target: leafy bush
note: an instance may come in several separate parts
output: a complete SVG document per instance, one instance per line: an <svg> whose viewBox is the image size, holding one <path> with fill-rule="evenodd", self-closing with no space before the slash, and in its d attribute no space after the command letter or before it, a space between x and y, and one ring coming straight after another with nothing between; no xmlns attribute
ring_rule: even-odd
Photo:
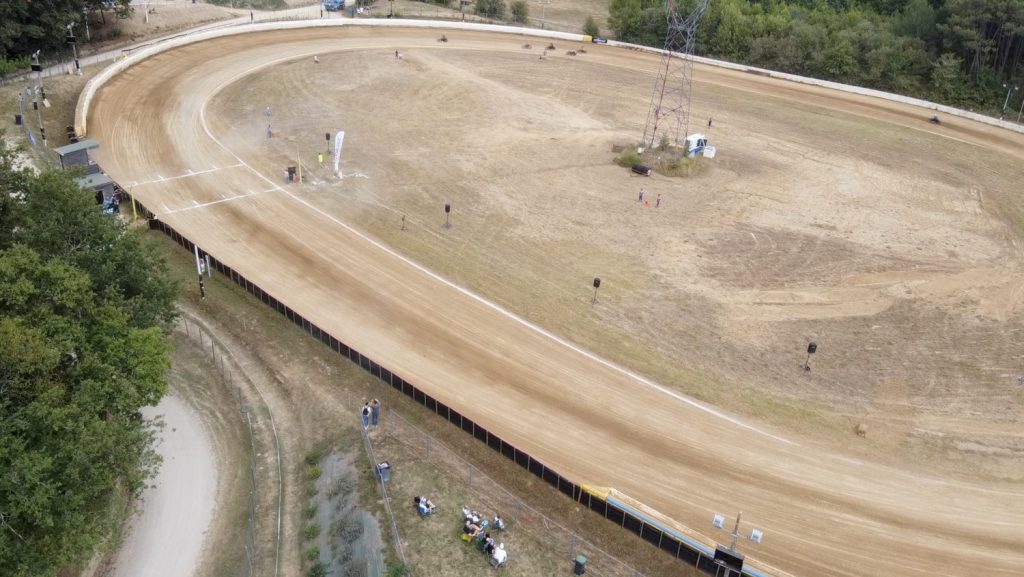
<svg viewBox="0 0 1024 577"><path fill-rule="evenodd" d="M586 20L583 26L583 34L593 36L595 37L600 35L600 30L598 25L596 21L592 15L589 15Z"/></svg>
<svg viewBox="0 0 1024 577"><path fill-rule="evenodd" d="M322 452L318 451L312 451L306 454L305 459L306 464L310 466L317 465L323 457Z"/></svg>
<svg viewBox="0 0 1024 577"><path fill-rule="evenodd" d="M318 562L316 564L312 565L309 569L307 573L308 577L326 577L327 573L327 569L322 563Z"/></svg>
<svg viewBox="0 0 1024 577"><path fill-rule="evenodd" d="M624 154L616 159L617 164L621 166L628 167L641 162L641 157L634 151L629 151Z"/></svg>
<svg viewBox="0 0 1024 577"><path fill-rule="evenodd" d="M668 150L671 146L671 142L669 137L666 133L662 133L659 144L659 150L664 151Z"/></svg>
<svg viewBox="0 0 1024 577"><path fill-rule="evenodd" d="M320 554L320 549L316 546L312 546L306 550L305 555L306 559L311 562L319 562Z"/></svg>
<svg viewBox="0 0 1024 577"><path fill-rule="evenodd" d="M307 477L312 480L318 479L321 475L323 473L318 465L314 465L307 468Z"/></svg>
<svg viewBox="0 0 1024 577"><path fill-rule="evenodd" d="M320 524L314 523L305 528L303 531L303 535L306 540L312 540L319 536L321 529Z"/></svg>
<svg viewBox="0 0 1024 577"><path fill-rule="evenodd" d="M518 23L526 23L529 15L529 8L526 0L513 0L510 5L511 17L512 21Z"/></svg>
<svg viewBox="0 0 1024 577"><path fill-rule="evenodd" d="M500 20L504 19L506 7L504 0L476 0L476 13L479 15Z"/></svg>

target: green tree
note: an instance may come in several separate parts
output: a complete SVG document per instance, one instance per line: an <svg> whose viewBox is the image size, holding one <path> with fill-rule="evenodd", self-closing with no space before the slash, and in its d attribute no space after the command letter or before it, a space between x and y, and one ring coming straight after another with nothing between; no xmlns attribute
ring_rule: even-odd
<svg viewBox="0 0 1024 577"><path fill-rule="evenodd" d="M927 0L910 0L901 12L893 18L893 30L898 34L920 39L931 45L936 41L938 13Z"/></svg>
<svg viewBox="0 0 1024 577"><path fill-rule="evenodd" d="M600 29L595 19L592 15L588 15L583 26L583 33L590 36L595 37L600 36Z"/></svg>
<svg viewBox="0 0 1024 577"><path fill-rule="evenodd" d="M529 8L526 0L513 0L509 5L512 21L518 23L524 23L527 21L529 14Z"/></svg>
<svg viewBox="0 0 1024 577"><path fill-rule="evenodd" d="M476 13L479 15L499 20L503 20L505 16L506 5L504 0L476 0Z"/></svg>
<svg viewBox="0 0 1024 577"><path fill-rule="evenodd" d="M81 24L87 13L113 5L117 12L131 14L130 0L51 0L12 0L0 2L0 60L16 60L27 56L39 49L44 60L53 60L67 50L65 42L66 26L71 23Z"/></svg>
<svg viewBox="0 0 1024 577"><path fill-rule="evenodd" d="M968 99L967 83L963 71L963 64L961 59L952 53L944 53L932 63L931 82L934 94L940 99L955 105L965 105Z"/></svg>
<svg viewBox="0 0 1024 577"><path fill-rule="evenodd" d="M609 9L608 26L617 39L624 41L635 41L640 35L641 31L640 27L641 14L644 8L644 0L610 0Z"/></svg>
<svg viewBox="0 0 1024 577"><path fill-rule="evenodd" d="M173 317L173 286L167 282L164 267L119 220L102 214L89 192L79 189L67 173L46 172L36 175L12 167L12 151L0 145L0 218L0 472L0 564L6 577L51 576L90 557L97 543L113 529L110 508L120 495L139 492L158 461L151 448L154 428L141 417L139 408L156 403L165 392L164 373L168 365L167 324Z"/></svg>

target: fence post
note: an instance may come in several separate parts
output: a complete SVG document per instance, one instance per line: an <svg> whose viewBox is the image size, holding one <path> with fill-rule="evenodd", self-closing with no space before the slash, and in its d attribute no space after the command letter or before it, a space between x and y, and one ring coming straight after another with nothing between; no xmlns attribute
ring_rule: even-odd
<svg viewBox="0 0 1024 577"><path fill-rule="evenodd" d="M516 498L514 509L513 518L514 523L518 526L518 521L521 508L521 503L520 499Z"/></svg>
<svg viewBox="0 0 1024 577"><path fill-rule="evenodd" d="M430 436L426 436L426 443L425 460L428 461L430 460L431 449L432 443L432 439Z"/></svg>
<svg viewBox="0 0 1024 577"><path fill-rule="evenodd" d="M577 537L575 533L572 533L570 540L569 549L569 559L573 561L576 557L575 553L576 543Z"/></svg>
<svg viewBox="0 0 1024 577"><path fill-rule="evenodd" d="M467 493L471 493L472 491L473 470L473 466L469 464L468 469L468 488Z"/></svg>

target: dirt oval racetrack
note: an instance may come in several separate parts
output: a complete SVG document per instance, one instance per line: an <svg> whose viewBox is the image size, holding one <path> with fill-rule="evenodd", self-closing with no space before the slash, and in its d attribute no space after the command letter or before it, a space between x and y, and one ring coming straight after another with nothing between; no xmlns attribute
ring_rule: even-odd
<svg viewBox="0 0 1024 577"><path fill-rule="evenodd" d="M161 219L322 328L566 476L593 486L612 487L688 525L708 544L711 513L741 511L768 535L763 544L747 549L748 563L772 575L824 576L1020 575L1024 567L1024 490L1019 483L948 479L833 452L811 439L799 439L723 414L590 355L427 271L280 184L280 172L225 135L223 124L210 117L209 103L230 85L281 63L344 51L388 57L398 45L405 51L520 51L524 37L480 32L452 31L443 49L431 30L349 28L254 33L212 40L156 55L118 75L100 90L89 113L89 137L102 143L96 159L119 183L136 183L132 192ZM895 124L917 123L922 112L904 106L731 72L701 68L702 82L732 84L736 89L815 102ZM997 129L964 121L955 138L1021 157L1021 138ZM655 61L650 55L605 47L589 50L588 62L622 68L653 68Z"/></svg>

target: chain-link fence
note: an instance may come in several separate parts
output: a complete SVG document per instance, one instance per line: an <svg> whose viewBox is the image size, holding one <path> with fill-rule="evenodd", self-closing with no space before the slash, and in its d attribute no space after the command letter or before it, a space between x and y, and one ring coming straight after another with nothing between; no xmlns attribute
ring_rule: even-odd
<svg viewBox="0 0 1024 577"><path fill-rule="evenodd" d="M283 472L280 448L272 415L260 393L242 374L237 365L221 345L196 319L182 316L179 326L186 336L208 353L222 382L230 391L236 402L248 446L248 490L245 533L243 539L244 559L227 574L242 577L251 577L255 574L278 576L280 567L281 529L283 500L282 479ZM259 455L276 455L276 469L260 467Z"/></svg>
<svg viewBox="0 0 1024 577"><path fill-rule="evenodd" d="M402 566L406 568L406 575L411 577L412 571L410 570L392 506L391 498L387 489L387 480L376 467L377 463L381 463L378 459L371 440L365 428L362 435L367 455L374 470L390 525L394 549L399 560ZM379 566L383 567L382 560Z"/></svg>

